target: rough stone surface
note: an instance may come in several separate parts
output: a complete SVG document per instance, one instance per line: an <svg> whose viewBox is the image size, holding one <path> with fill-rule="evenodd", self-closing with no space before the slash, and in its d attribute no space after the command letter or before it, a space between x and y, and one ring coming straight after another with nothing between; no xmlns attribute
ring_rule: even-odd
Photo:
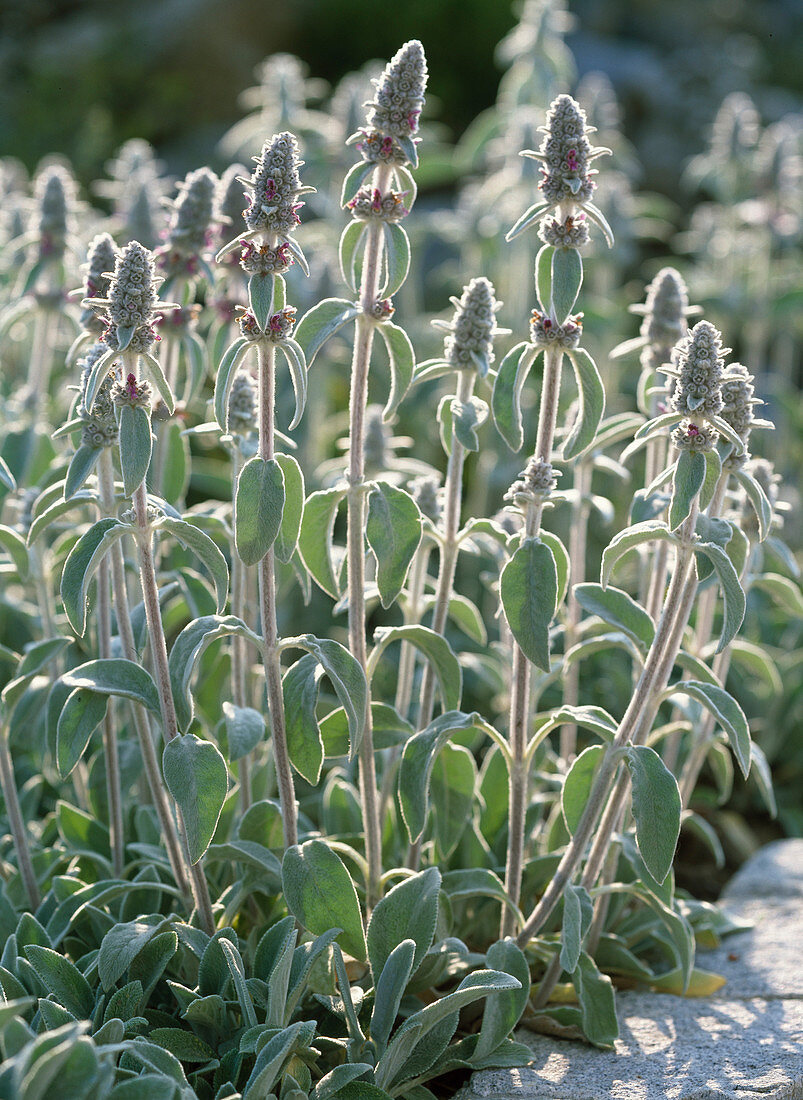
<svg viewBox="0 0 803 1100"><path fill-rule="evenodd" d="M788 898L803 898L803 839L774 841L761 849L748 861L731 880L723 892L723 900L739 898L753 898L773 901Z"/></svg>
<svg viewBox="0 0 803 1100"><path fill-rule="evenodd" d="M516 1037L533 1048L533 1064L520 1070L492 1070L474 1074L466 1100L631 1100L797 1100L803 1096L803 1003L799 1001L762 1001L692 1000L652 994L624 993L617 998L621 1033L613 1052L600 1051L577 1042L561 1042L521 1030Z"/></svg>
<svg viewBox="0 0 803 1100"><path fill-rule="evenodd" d="M521 1029L516 1038L532 1047L533 1062L523 1069L486 1071L475 1074L466 1091L465 1100L803 1100L803 869L803 840L778 841L761 850L734 878L723 896L724 909L739 923L752 923L751 929L727 937L718 949L698 953L698 965L727 977L727 984L711 998L687 999L652 993L626 992L617 995L620 1036L613 1051L601 1051L578 1042L557 1040Z"/></svg>

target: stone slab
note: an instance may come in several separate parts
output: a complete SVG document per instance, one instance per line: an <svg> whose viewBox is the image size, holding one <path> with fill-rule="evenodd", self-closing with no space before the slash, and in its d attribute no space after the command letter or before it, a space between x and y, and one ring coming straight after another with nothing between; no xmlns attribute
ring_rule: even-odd
<svg viewBox="0 0 803 1100"><path fill-rule="evenodd" d="M735 933L724 938L720 947L713 950L696 952L698 965L726 977L726 985L714 996L718 999L739 1000L759 997L769 999L803 999L803 897L799 900L786 899L776 905L755 898L730 900L722 908L736 921L753 924L746 932Z"/></svg>
<svg viewBox="0 0 803 1100"><path fill-rule="evenodd" d="M520 1029L516 1038L532 1047L532 1064L517 1070L488 1070L473 1075L462 1100L803 1100L803 840L776 841L758 852L731 881L723 895L723 908L739 923L751 923L751 929L726 937L719 949L698 953L698 966L724 975L728 982L713 998L693 999L631 991L616 994L620 1034L613 1051L599 1051L583 1043L551 1038Z"/></svg>
<svg viewBox="0 0 803 1100"><path fill-rule="evenodd" d="M722 895L722 900L740 898L755 898L774 902L789 898L803 898L803 839L791 839L772 842L761 849L747 861L726 886Z"/></svg>
<svg viewBox="0 0 803 1100"><path fill-rule="evenodd" d="M698 1100L803 1100L803 1002L798 1000L694 1000L642 993L620 993L617 998L620 1034L613 1051L601 1051L575 1041L559 1041L521 1029L515 1037L533 1048L532 1065L518 1070L486 1070L474 1075L464 1096L468 1100Z"/></svg>

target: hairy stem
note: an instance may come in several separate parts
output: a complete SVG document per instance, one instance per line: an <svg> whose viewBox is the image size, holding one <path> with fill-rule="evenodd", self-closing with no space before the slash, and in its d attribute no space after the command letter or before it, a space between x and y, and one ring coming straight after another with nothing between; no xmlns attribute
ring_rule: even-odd
<svg viewBox="0 0 803 1100"><path fill-rule="evenodd" d="M297 812L293 779L287 746L277 619L275 556L272 546L258 565L260 606L263 643L263 659L272 735L272 743L282 815L285 848L298 843ZM275 346L261 339L257 345L259 368L259 458L272 459L274 455L275 363Z"/></svg>
<svg viewBox="0 0 803 1100"><path fill-rule="evenodd" d="M369 368L375 327L372 312L378 295L383 238L382 226L377 218L369 222L364 255L359 300L361 311L357 318L351 377L349 412L350 423L347 510L347 545L349 650L365 671L367 664L365 609L365 499L364 444ZM366 706L365 731L359 752L359 782L368 869L366 908L371 909L379 899L382 869L381 828L370 702ZM382 192L387 185L390 169L381 166L374 172L374 186Z"/></svg>
<svg viewBox="0 0 803 1100"><path fill-rule="evenodd" d="M574 491L576 495L572 505L572 516L569 541L570 575L572 588L585 581L585 569L588 519L590 508L589 498L592 476L592 466L589 460L580 458L575 469ZM567 604L564 634L564 654L578 641L578 629L581 617L581 608L572 591ZM574 660L564 672L564 704L575 707L579 701L580 661ZM571 722L560 729L560 757L568 765L576 754L577 740L577 725Z"/></svg>
<svg viewBox="0 0 803 1100"><path fill-rule="evenodd" d="M231 642L231 669L232 699L235 706L243 709L248 706L247 680L247 640L239 635L234 635ZM231 610L233 615L245 621L246 609L246 592L247 568L236 552L236 548L232 544L231 553ZM240 802L243 813L247 810L252 802L251 767L251 753L238 760L238 775L240 790ZM242 465L242 457L239 447L235 444L232 449L232 501L236 496L236 487Z"/></svg>
<svg viewBox="0 0 803 1100"><path fill-rule="evenodd" d="M511 754L509 777L508 843L506 863L505 888L515 905L519 907L524 860L526 814L529 798L529 761L526 756L531 724L531 664L518 645L514 642L509 727L508 736ZM561 349L550 349L545 352L541 400L534 458L547 462L551 460L557 416L563 354ZM544 499L540 497L527 505L522 535L524 539L537 537L540 528ZM500 925L500 939L513 933L515 919L510 908L504 905Z"/></svg>
<svg viewBox="0 0 803 1100"><path fill-rule="evenodd" d="M130 706L147 782L160 826L163 840L173 874L187 904L191 906L192 898L189 877L189 863L182 851L157 758L147 713L140 704L131 701ZM125 574L125 567L122 545L118 540L112 547L109 553L112 592L123 655L126 659L139 664L140 658L133 633ZM104 514L113 515L115 511L114 473L111 452L104 448L98 464L98 481L100 505Z"/></svg>
<svg viewBox="0 0 803 1100"><path fill-rule="evenodd" d="M614 739L603 756L584 811L576 830L547 889L519 934L518 943L523 946L541 928L554 909L580 863L599 817L606 803L611 785L621 762L621 750L638 734L645 713L666 685L678 649L669 657L678 613L683 603L688 573L693 560L692 536L697 514L697 501L696 497L691 514L684 523L682 542L678 548L675 566L661 617L642 672Z"/></svg>
<svg viewBox="0 0 803 1100"><path fill-rule="evenodd" d="M34 869L14 776L12 760L9 747L7 729L0 732L0 782L17 859L18 867L30 908L35 911L41 903L41 896Z"/></svg>
<svg viewBox="0 0 803 1100"><path fill-rule="evenodd" d="M452 594L458 550L457 538L460 522L463 474L466 453L464 447L453 434L446 473L444 514L438 576L431 627L438 634L444 634ZM418 721L418 729L424 729L431 721L434 702L435 677L431 664L426 663L422 679ZM458 372L456 399L463 404L469 401L474 389L475 373L471 370L462 370Z"/></svg>
<svg viewBox="0 0 803 1100"><path fill-rule="evenodd" d="M155 678L160 704L163 734L166 743L178 735L178 726L169 673L166 643L162 621L157 580L153 555L153 538L147 510L147 496L144 482L134 491L132 502L137 527L136 540L139 563L139 571ZM190 861L186 843L186 832L180 808L176 807L180 838L188 866L193 899L203 928L209 936L214 935L215 923L208 887L201 862L194 863Z"/></svg>

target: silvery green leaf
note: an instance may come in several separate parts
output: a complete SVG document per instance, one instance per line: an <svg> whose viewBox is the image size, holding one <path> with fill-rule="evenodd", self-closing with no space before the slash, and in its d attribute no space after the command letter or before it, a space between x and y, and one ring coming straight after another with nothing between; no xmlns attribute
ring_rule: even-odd
<svg viewBox="0 0 803 1100"><path fill-rule="evenodd" d="M150 465L153 441L150 417L146 409L136 406L124 405L120 411L119 434L120 462L123 479L123 489L125 497L131 497L145 479Z"/></svg>
<svg viewBox="0 0 803 1100"><path fill-rule="evenodd" d="M394 602L403 588L409 567L421 541L422 531L422 518L416 503L408 493L383 481L378 481L368 496L368 507L366 523L366 539L374 554L377 564L376 578L383 607L387 608Z"/></svg>
<svg viewBox="0 0 803 1100"><path fill-rule="evenodd" d="M608 976L601 974L593 960L585 952L581 952L577 967L571 977L576 990L582 1014L582 1028L587 1039L594 1045L604 1049L611 1049L619 1033L612 982Z"/></svg>
<svg viewBox="0 0 803 1100"><path fill-rule="evenodd" d="M218 611L222 611L227 601L229 574L226 559L213 540L196 526L183 520L168 515L161 518L158 530L168 532L197 558L209 573L214 583Z"/></svg>
<svg viewBox="0 0 803 1100"><path fill-rule="evenodd" d="M563 970L571 975L578 966L582 947L593 917L593 903L586 889L569 883L566 887L563 895L564 905L561 935L560 963Z"/></svg>
<svg viewBox="0 0 803 1100"><path fill-rule="evenodd" d="M320 935L335 927L342 930L336 939L356 959L366 961L367 953L362 915L355 886L344 863L324 840L314 839L287 849L284 856L282 872L285 898L288 908L303 927L314 935Z"/></svg>
<svg viewBox="0 0 803 1100"><path fill-rule="evenodd" d="M330 489L313 492L306 500L299 534L298 547L305 566L315 583L334 599L338 599L340 595L340 585L333 560L333 534L338 508L346 494L346 489Z"/></svg>
<svg viewBox="0 0 803 1100"><path fill-rule="evenodd" d="M274 545L274 551L277 559L284 563L289 563L295 553L303 516L305 500L305 489L303 473L297 461L291 455L275 454L275 460L283 472L285 496L280 527Z"/></svg>
<svg viewBox="0 0 803 1100"><path fill-rule="evenodd" d="M661 540L677 545L678 541L675 535L669 529L666 524L655 520L648 520L631 526L618 533L603 552L601 568L601 580L602 588L606 587L614 567L621 557L637 547L654 541Z"/></svg>
<svg viewBox="0 0 803 1100"><path fill-rule="evenodd" d="M427 627L412 624L395 627L380 627L374 632L375 647L372 657L373 668L381 653L394 641L407 641L420 651L431 664L437 676L445 709L454 711L458 708L462 689L462 672L457 658L447 640L441 635Z"/></svg>
<svg viewBox="0 0 803 1100"><path fill-rule="evenodd" d="M703 453L683 450L677 460L673 478L673 490L669 513L669 528L674 531L678 529L690 513L693 501L702 488L706 478L707 464Z"/></svg>
<svg viewBox="0 0 803 1100"><path fill-rule="evenodd" d="M224 432L228 432L228 411L231 388L237 370L252 342L242 335L232 343L225 353L217 372L214 393L214 404L215 418L219 426Z"/></svg>
<svg viewBox="0 0 803 1100"><path fill-rule="evenodd" d="M724 613L721 634L716 653L721 652L734 637L742 625L746 609L746 597L737 573L727 553L720 547L713 543L699 543L694 546L696 551L705 555L713 566L718 578L724 601Z"/></svg>
<svg viewBox="0 0 803 1100"><path fill-rule="evenodd" d="M216 746L189 733L174 736L165 746L162 761L165 783L180 809L184 820L190 863L195 864L200 860L211 842L228 790L228 774L225 761Z"/></svg>
<svg viewBox="0 0 803 1100"><path fill-rule="evenodd" d="M523 431L521 405L521 397L524 384L539 352L533 345L524 342L516 345L504 358L498 370L493 389L492 406L493 417L498 431L512 451L517 451L521 449L523 442Z"/></svg>
<svg viewBox="0 0 803 1100"><path fill-rule="evenodd" d="M550 672L549 627L555 615L557 596L557 571L552 549L539 539L527 538L521 544L502 571L500 582L500 596L506 619L513 635L528 660L544 671Z"/></svg>
<svg viewBox="0 0 803 1100"><path fill-rule="evenodd" d="M584 749L573 761L564 781L561 793L561 810L566 827L570 834L574 833L587 803L596 771L605 751L605 746L591 745Z"/></svg>
<svg viewBox="0 0 803 1100"><path fill-rule="evenodd" d="M646 652L652 642L655 632L655 626L649 614L631 597L624 591L612 586L603 589L601 585L587 583L574 586L574 596L584 610L603 619L606 623L623 631L638 644L642 652Z"/></svg>
<svg viewBox="0 0 803 1100"><path fill-rule="evenodd" d="M329 298L318 303L307 312L295 328L294 339L303 350L307 366L310 367L316 355L328 338L360 313L360 309L357 303L343 299Z"/></svg>
<svg viewBox="0 0 803 1100"><path fill-rule="evenodd" d="M254 456L242 468L238 479L235 501L235 535L237 552L245 565L254 565L261 561L275 542L280 530L285 499L284 477L282 468L275 459L266 459Z"/></svg>
<svg viewBox="0 0 803 1100"><path fill-rule="evenodd" d="M596 366L590 355L582 348L567 350L567 355L573 367L579 395L579 406L576 418L571 430L563 445L563 460L579 457L592 446L605 411L605 394L603 384Z"/></svg>
<svg viewBox="0 0 803 1100"><path fill-rule="evenodd" d="M59 716L57 728L56 757L59 773L64 779L72 772L85 751L93 732L101 723L106 713L108 697L78 687L70 693Z"/></svg>
<svg viewBox="0 0 803 1100"><path fill-rule="evenodd" d="M685 694L699 701L711 714L726 733L733 753L745 778L750 772L752 746L749 727L745 715L738 703L724 688L706 682L683 680L674 686L677 693Z"/></svg>
<svg viewBox="0 0 803 1100"><path fill-rule="evenodd" d="M380 293L382 298L390 298L398 291L406 279L410 265L410 245L408 236L402 226L396 223L384 222L382 226L384 233L385 250L384 255L385 279Z"/></svg>
<svg viewBox="0 0 803 1100"><path fill-rule="evenodd" d="M356 294L359 284L358 266L361 262L360 246L367 231L367 223L353 219L345 228L341 236L339 244L339 255L341 271L344 281Z"/></svg>
<svg viewBox="0 0 803 1100"><path fill-rule="evenodd" d="M569 317L579 294L583 279L583 267L580 252L573 248L555 248L551 260L551 287L550 314L558 325L562 325Z"/></svg>
<svg viewBox="0 0 803 1100"><path fill-rule="evenodd" d="M81 444L74 453L70 462L64 488L64 496L66 500L74 496L76 492L82 488L95 467L103 449Z"/></svg>
<svg viewBox="0 0 803 1100"><path fill-rule="evenodd" d="M391 385L388 400L383 411L383 418L386 422L392 417L408 390L412 382L415 368L415 356L411 341L403 329L388 321L376 327L384 342L389 355L391 376Z"/></svg>
<svg viewBox="0 0 803 1100"><path fill-rule="evenodd" d="M250 309L260 330L266 331L270 317L275 312L273 307L274 297L274 276L270 274L254 274L249 277L248 284L248 295Z"/></svg>
<svg viewBox="0 0 803 1100"><path fill-rule="evenodd" d="M625 749L625 762L631 774L633 815L636 823L636 834L639 850L648 869L659 884L665 880L671 867L680 830L681 812L681 800L677 782L656 752L647 746L637 745Z"/></svg>
<svg viewBox="0 0 803 1100"><path fill-rule="evenodd" d="M292 665L283 675L283 692L288 756L295 770L314 787L319 781L324 758L324 748L316 712L318 697L318 683L322 671L316 657L311 654L306 654Z"/></svg>
<svg viewBox="0 0 803 1100"><path fill-rule="evenodd" d="M168 661L171 685L179 729L186 730L192 721L193 703L190 687L191 679L198 661L207 647L222 637L241 636L261 648L262 640L238 618L234 616L209 615L192 620L178 635L171 648Z"/></svg>
<svg viewBox="0 0 803 1100"><path fill-rule="evenodd" d="M73 688L83 688L105 695L113 695L129 699L140 703L155 714L160 715L159 698L155 683L148 672L138 664L124 659L105 659L93 660L74 668L63 674L62 681Z"/></svg>
<svg viewBox="0 0 803 1100"><path fill-rule="evenodd" d="M87 602L89 585L103 558L112 545L122 537L129 528L113 518L106 518L98 521L78 539L67 558L62 575L60 592L65 611L72 627L81 637L86 628Z"/></svg>

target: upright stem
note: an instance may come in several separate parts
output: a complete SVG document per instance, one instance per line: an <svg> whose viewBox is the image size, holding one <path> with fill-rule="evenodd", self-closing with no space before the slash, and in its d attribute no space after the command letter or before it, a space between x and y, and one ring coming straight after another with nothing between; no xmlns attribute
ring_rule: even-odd
<svg viewBox="0 0 803 1100"><path fill-rule="evenodd" d="M130 706L148 785L159 822L165 847L174 877L188 905L192 900L189 877L189 863L182 850L164 787L146 711L140 704L132 702ZM118 540L111 548L109 557L113 598L117 616L118 630L124 658L138 664L140 660L132 629L122 546ZM101 510L107 515L114 515L115 505L114 472L111 452L105 448L100 457L98 468L98 485Z"/></svg>
<svg viewBox="0 0 803 1100"><path fill-rule="evenodd" d="M29 907L33 910L37 910L41 902L41 896L35 874L15 781L8 740L8 731L4 730L0 732L0 781L13 840L20 874L28 899Z"/></svg>
<svg viewBox="0 0 803 1100"><path fill-rule="evenodd" d="M242 708L248 706L247 681L247 644L245 639L238 634L232 638L231 649L231 665L232 699L235 707ZM246 612L246 580L247 568L232 546L231 559L231 609L234 616L244 620ZM252 803L251 772L251 754L247 754L238 761L238 773L241 807L244 813ZM242 465L242 457L239 447L235 444L232 449L232 500L236 498L236 487Z"/></svg>
<svg viewBox="0 0 803 1100"><path fill-rule="evenodd" d="M147 496L143 481L134 493L132 501L137 528L136 540L139 560L139 571L155 677L160 704L163 734L166 743L178 735L178 726L169 673L166 643L161 615L158 586L153 556L153 538L147 511ZM194 864L190 861L186 843L186 832L180 808L176 806L176 811L182 845L189 867L190 882L194 901L204 930L210 935L214 935L215 923L206 879L200 861Z"/></svg>
<svg viewBox="0 0 803 1100"><path fill-rule="evenodd" d="M348 617L350 651L365 671L367 663L365 611L365 502L364 443L369 367L375 327L372 312L378 295L383 236L382 224L375 217L368 224L359 299L361 311L357 318L351 377L349 416L350 420L347 519ZM365 731L359 751L359 781L368 868L367 905L369 911L379 899L382 868L381 828L370 704L366 704ZM382 165L374 171L374 186L383 193L389 179L390 169Z"/></svg>
<svg viewBox="0 0 803 1100"><path fill-rule="evenodd" d="M117 737L112 700L109 701L102 725L102 733L107 795L109 810L112 862L115 875L121 877L124 865L124 842L122 796ZM111 603L109 559L105 558L100 563L97 586L98 612L98 648L99 656L102 660L111 658Z"/></svg>
<svg viewBox="0 0 803 1100"><path fill-rule="evenodd" d="M590 505L588 498L591 489L592 469L590 460L580 458L575 468L574 490L576 494L572 509L572 518L569 541L570 576L572 587L584 582L587 540L587 528ZM577 641L581 612L580 606L572 591L569 597L564 632L564 652L568 651ZM579 701L580 661L573 661L564 672L564 704L575 707ZM577 725L573 723L562 726L560 736L560 757L568 765L575 756L577 744Z"/></svg>
<svg viewBox="0 0 803 1100"><path fill-rule="evenodd" d="M446 473L443 527L440 551L439 569L431 627L434 632L442 635L445 630L454 581L458 551L457 537L460 524L463 474L466 452L459 440L453 435ZM427 663L423 671L418 721L418 729L424 729L431 721L434 702L435 676L431 665ZM473 370L462 370L458 372L456 400L464 404L471 399L474 387L475 375Z"/></svg>
<svg viewBox="0 0 803 1100"><path fill-rule="evenodd" d="M34 331L29 369L27 403L32 408L34 426L46 409L49 393L49 386L56 331L58 327L58 313L52 308L38 308L34 316ZM25 484L30 471L30 467L34 452L29 450L26 460L21 483ZM35 448L37 439L34 437L31 446Z"/></svg>
<svg viewBox="0 0 803 1100"><path fill-rule="evenodd" d="M298 843L296 800L292 773L287 745L277 620L275 557L272 546L259 564L259 592L264 654L263 658L272 735L272 741L282 815L285 848ZM263 459L272 459L274 455L275 361L275 346L261 339L257 345L259 370L259 456Z"/></svg>
<svg viewBox="0 0 803 1100"><path fill-rule="evenodd" d="M531 712L531 664L519 646L514 643L509 726L508 736L511 754L509 782L508 844L506 865L505 888L514 903L519 906L524 860L526 813L528 804L529 772L530 762L527 755ZM544 373L534 458L546 462L551 460L557 416L563 354L562 349L548 349L544 357ZM523 538L538 537L543 509L543 496L527 504L524 520ZM514 929L514 916L509 906L503 906L499 938L511 935Z"/></svg>
<svg viewBox="0 0 803 1100"><path fill-rule="evenodd" d="M581 860L607 798L613 780L621 761L621 750L638 733L646 710L665 687L678 649L671 653L676 627L676 618L684 600L688 572L693 560L692 536L696 520L698 507L696 497L690 514L683 526L682 542L677 552L677 559L661 617L641 675L614 739L603 756L583 814L573 836L547 889L519 935L518 941L523 947L543 925L553 911Z"/></svg>

